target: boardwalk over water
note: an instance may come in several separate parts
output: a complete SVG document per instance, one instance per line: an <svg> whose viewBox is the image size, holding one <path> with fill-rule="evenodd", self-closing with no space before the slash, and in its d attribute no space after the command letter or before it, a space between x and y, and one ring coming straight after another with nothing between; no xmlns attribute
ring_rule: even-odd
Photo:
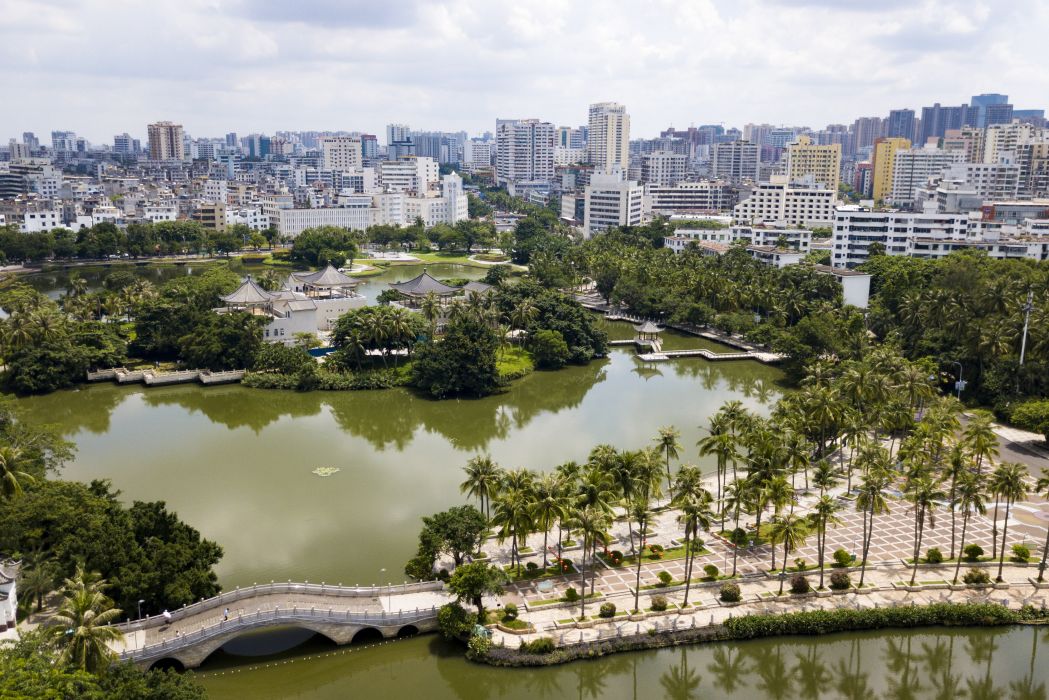
<svg viewBox="0 0 1049 700"><path fill-rule="evenodd" d="M124 642L116 647L121 659L148 667L162 660L173 660L185 668L197 667L212 653L229 641L249 631L286 626L293 626L320 633L337 644L347 644L365 629L386 637L396 637L435 629L438 608L450 600L440 581L373 587L347 587L335 585L287 582L267 584L235 589L164 615L157 615L115 626L124 634Z"/></svg>

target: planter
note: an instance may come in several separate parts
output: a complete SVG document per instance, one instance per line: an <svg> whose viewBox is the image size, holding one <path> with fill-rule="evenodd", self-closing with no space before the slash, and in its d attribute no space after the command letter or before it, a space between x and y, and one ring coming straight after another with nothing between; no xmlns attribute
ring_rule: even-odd
<svg viewBox="0 0 1049 700"><path fill-rule="evenodd" d="M959 591L966 590L970 587L966 584L950 584L950 591Z"/></svg>
<svg viewBox="0 0 1049 700"><path fill-rule="evenodd" d="M813 598L818 596L818 591L813 590L805 593L787 593L786 599L798 599Z"/></svg>
<svg viewBox="0 0 1049 700"><path fill-rule="evenodd" d="M1032 577L1027 580L1038 590L1044 590L1049 589L1049 580L1039 582L1036 578Z"/></svg>
<svg viewBox="0 0 1049 700"><path fill-rule="evenodd" d="M514 629L506 627L499 623L497 623L493 626L502 632L509 634L518 635L531 634L536 632L535 628L530 625L526 628L522 629Z"/></svg>
<svg viewBox="0 0 1049 700"><path fill-rule="evenodd" d="M1010 588L1010 584L1007 582L997 582L992 585L995 590L1005 590Z"/></svg>
<svg viewBox="0 0 1049 700"><path fill-rule="evenodd" d="M736 607L742 605L744 601L730 602L726 602L719 599L718 604L723 607Z"/></svg>
<svg viewBox="0 0 1049 700"><path fill-rule="evenodd" d="M636 622L643 621L646 617L644 613L637 614L631 614L627 616L628 621Z"/></svg>

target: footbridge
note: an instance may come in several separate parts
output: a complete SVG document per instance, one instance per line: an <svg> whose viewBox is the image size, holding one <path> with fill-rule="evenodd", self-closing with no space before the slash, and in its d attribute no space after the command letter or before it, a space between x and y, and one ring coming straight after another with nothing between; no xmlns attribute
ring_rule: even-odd
<svg viewBox="0 0 1049 700"><path fill-rule="evenodd" d="M183 668L194 668L229 641L247 632L285 626L292 626L316 632L341 645L352 642L362 631L388 638L437 629L437 609L451 599L440 582L431 582L384 586L358 587L288 582L267 584L235 589L172 612L114 626L123 633L123 640L113 646L121 661L128 661L147 668L162 660L178 662Z"/></svg>

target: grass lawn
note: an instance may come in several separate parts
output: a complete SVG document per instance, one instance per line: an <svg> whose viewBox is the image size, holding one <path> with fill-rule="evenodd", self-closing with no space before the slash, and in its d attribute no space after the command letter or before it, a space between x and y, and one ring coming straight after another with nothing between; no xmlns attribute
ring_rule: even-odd
<svg viewBox="0 0 1049 700"><path fill-rule="evenodd" d="M473 257L480 261L489 262L509 262L510 258L505 255L499 255L484 253L476 253Z"/></svg>
<svg viewBox="0 0 1049 700"><path fill-rule="evenodd" d="M565 576L579 573L571 563L566 572L555 564L548 566L545 570L541 568L529 569L523 565L518 575L516 566L507 566L503 567L504 571L510 579L512 581L534 580L559 576Z"/></svg>
<svg viewBox="0 0 1049 700"><path fill-rule="evenodd" d="M668 603L665 609L665 611L676 609L678 606L674 603ZM650 607L646 609L649 612L664 612L655 609L654 607Z"/></svg>
<svg viewBox="0 0 1049 700"><path fill-rule="evenodd" d="M650 545L647 545L642 551L643 563L650 562L679 560L685 558L685 546L680 546L663 550L662 557L652 553ZM635 555L625 555L621 563L617 564L613 563L611 557L599 552L598 556L603 562L612 567L619 568L637 564L637 559ZM704 547L695 555L700 556L704 556L712 552Z"/></svg>
<svg viewBox="0 0 1049 700"><path fill-rule="evenodd" d="M569 601L564 596L559 598L546 599L528 603L529 608L541 607L569 602L579 602L578 600L574 601ZM585 599L590 600L599 599L603 597L602 593L600 591L593 593L588 593Z"/></svg>
<svg viewBox="0 0 1049 700"><path fill-rule="evenodd" d="M769 540L769 534L773 526L769 523L765 522L761 526L760 530L754 543L756 545L768 544ZM720 535L730 542L731 541L732 530L726 529L719 532ZM748 536L754 539L754 534L753 530L747 530Z"/></svg>
<svg viewBox="0 0 1049 700"><path fill-rule="evenodd" d="M502 610L488 610L486 617L486 624L500 624L508 629L517 630L525 630L532 629L532 625L524 620L518 619L508 619Z"/></svg>
<svg viewBox="0 0 1049 700"><path fill-rule="evenodd" d="M675 579L665 586L658 583L650 584L641 586L641 590L653 590L661 588L667 588L675 586L680 586L685 584L685 579ZM734 578L729 574L719 575L716 579L706 576L691 579L693 585L700 583L708 583L716 581L731 580Z"/></svg>
<svg viewBox="0 0 1049 700"><path fill-rule="evenodd" d="M943 579L935 579L933 580L920 580L917 582L921 585L944 585L950 583Z"/></svg>
<svg viewBox="0 0 1049 700"><path fill-rule="evenodd" d="M498 349L496 357L496 367L501 379L508 380L516 379L531 373L534 369L534 364L531 354L522 347L514 346L506 346Z"/></svg>
<svg viewBox="0 0 1049 700"><path fill-rule="evenodd" d="M985 555L973 560L962 557L962 565L972 564L982 562L997 562L998 559L989 555ZM944 557L940 564L955 564L958 558L950 558ZM1026 562L1010 557L1006 561L1017 563L1024 563ZM919 558L919 564L929 564L926 557ZM914 558L908 558L904 560L909 566L914 564ZM1026 561L1033 561L1033 556Z"/></svg>

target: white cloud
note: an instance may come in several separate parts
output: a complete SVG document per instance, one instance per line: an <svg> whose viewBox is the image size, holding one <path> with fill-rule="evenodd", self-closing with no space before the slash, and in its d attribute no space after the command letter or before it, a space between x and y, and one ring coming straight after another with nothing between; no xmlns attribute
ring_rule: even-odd
<svg viewBox="0 0 1049 700"><path fill-rule="evenodd" d="M417 128L489 130L497 117L536 116L566 125L583 123L589 101L617 100L628 105L635 135L652 135L669 124L771 122L821 126L904 106L965 102L972 93L1007 92L1018 108L1040 108L1049 90L1049 78L1036 54L1049 14L1044 2L991 3L987 0L715 0L591 1L405 0L301 0L291 3L242 0L80 0L76 2L0 0L0 87L8 105L0 113L0 141L25 130L73 129L100 142L123 130L143 136L146 123L159 118L181 121L194 136L286 129L356 129L380 134L388 121L406 122Z"/></svg>

